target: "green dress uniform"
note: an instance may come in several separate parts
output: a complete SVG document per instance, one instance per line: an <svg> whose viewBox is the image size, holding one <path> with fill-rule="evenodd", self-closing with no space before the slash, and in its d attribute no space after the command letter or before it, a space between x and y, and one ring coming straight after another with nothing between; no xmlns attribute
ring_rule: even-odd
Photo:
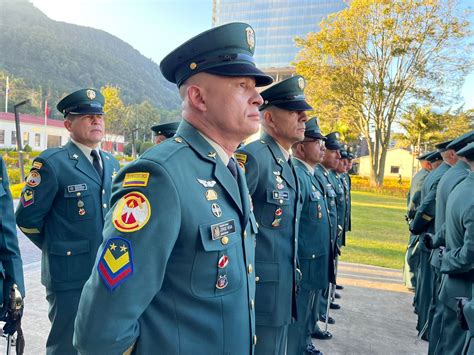
<svg viewBox="0 0 474 355"><path fill-rule="evenodd" d="M429 311L433 286L433 272L430 261L431 250L426 247L423 243L419 243L418 248L420 252L420 261L419 259L417 286L415 293L415 308L418 316L417 329L420 332L423 339L427 340L430 331L429 316ZM436 204L436 192L439 181L444 174L451 166L444 162L430 173L423 183L421 194L421 203L411 224L410 229L413 234L420 235L423 233L434 233L434 223Z"/></svg>
<svg viewBox="0 0 474 355"><path fill-rule="evenodd" d="M464 346L462 353L464 355L474 355L474 300L471 300L464 305L463 309L463 313L469 328Z"/></svg>
<svg viewBox="0 0 474 355"><path fill-rule="evenodd" d="M443 304L442 325L435 354L461 354L467 333L462 330L457 321L456 311L457 307L456 297L465 297L472 298L472 286L474 279L474 196L474 172L470 172L469 176L455 188L448 197L446 219L446 230L445 234L446 248L442 258L441 271L443 275L440 288L439 299ZM474 144L473 146L473 159L474 157Z"/></svg>
<svg viewBox="0 0 474 355"><path fill-rule="evenodd" d="M333 170L332 169L329 173L330 180L336 193L337 220L337 223L340 227L337 240L337 246L340 251L341 246L345 244L345 236L346 214L346 194L343 181L340 174Z"/></svg>
<svg viewBox="0 0 474 355"><path fill-rule="evenodd" d="M101 178L89 159L75 143L71 141L64 146L45 150L34 160L21 195L21 202L16 212L16 221L21 231L42 251L41 282L45 286L49 309L48 315L51 322L51 328L46 344L47 354L76 354L72 344L73 327L80 295L84 284L90 275L99 245L102 241L102 232L105 216L108 211L112 179L121 166L112 155L103 151L99 152L102 163L103 173ZM99 102L100 93L89 89L76 92L63 99L58 105L59 108L65 100L74 106L77 101L89 93L92 110L101 109L103 101Z"/></svg>
<svg viewBox="0 0 474 355"><path fill-rule="evenodd" d="M24 283L22 262L16 230L13 202L10 190L6 166L1 156L0 157L0 250L0 320L5 322L5 314L9 303L10 291L13 285L16 284L22 296L25 297L25 288Z"/></svg>
<svg viewBox="0 0 474 355"><path fill-rule="evenodd" d="M255 266L257 278L256 299L256 314L257 334L261 342L257 344L256 352L264 354L269 353L279 354L284 352L285 345L280 342L274 343L270 338L266 341L269 328L286 339L286 328L296 316L296 283L298 278L297 271L297 239L299 224L299 213L301 206L301 200L297 180L291 163L285 158L281 149L273 138L266 134L262 134L261 139L244 146L238 150L236 156L240 164L243 164L249 189L254 205L255 216L259 226L259 231L255 254ZM268 347L273 348L270 352Z"/></svg>
<svg viewBox="0 0 474 355"><path fill-rule="evenodd" d="M257 338L255 330L255 236L258 227L252 209L252 205L244 174L228 156L218 144L206 137L187 121L183 119L175 136L147 150L139 159L123 168L114 181L111 203L112 209L106 218L103 234L104 238L99 250L93 272L84 287L75 324L74 344L81 354L211 354L253 354ZM255 42L253 29L246 23L230 23L204 32L189 40L166 56L160 64L161 71L167 80L180 86L194 74L204 72L224 77L233 76L254 78L257 86L268 85L273 80L256 68L252 59Z"/></svg>

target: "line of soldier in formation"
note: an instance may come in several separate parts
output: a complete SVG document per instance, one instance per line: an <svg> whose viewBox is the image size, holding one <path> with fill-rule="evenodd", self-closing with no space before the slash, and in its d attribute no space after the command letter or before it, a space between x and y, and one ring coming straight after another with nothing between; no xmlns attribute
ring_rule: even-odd
<svg viewBox="0 0 474 355"><path fill-rule="evenodd" d="M21 295L25 296L22 268L14 224L42 251L41 280L46 289L51 327L46 344L47 354L321 354L310 338L330 339L327 324L335 322L328 310L340 308L332 299L341 297L336 292L337 259L350 226L350 179L348 174L353 156L340 145L338 132L322 135L316 118L308 119L306 112L312 108L304 98L305 78L296 76L274 85L259 94L257 87L270 85L272 78L256 68L253 60L255 37L252 27L244 23L231 23L202 33L178 47L161 62L160 69L166 79L177 85L182 101L182 121L177 129L173 123L154 128L160 143L120 170L115 157L97 148L104 134L103 95L94 89L83 89L66 96L57 105L72 139L65 146L48 149L33 161L15 216L5 168L2 161L1 205L3 288L9 290L15 283ZM3 318L10 334L20 329L7 305L9 299L4 295ZM240 144L261 127L263 131L260 139L245 145ZM318 327L318 320L326 323L324 331Z"/></svg>
<svg viewBox="0 0 474 355"><path fill-rule="evenodd" d="M407 220L409 224L410 236L407 252L404 276L406 285L415 291L413 306L418 317L417 328L420 338L429 341L428 354L474 354L474 301L470 301L473 295L474 275L474 130L452 140L442 142L436 145L436 151L428 152L418 157L422 168L413 178L408 196Z"/></svg>

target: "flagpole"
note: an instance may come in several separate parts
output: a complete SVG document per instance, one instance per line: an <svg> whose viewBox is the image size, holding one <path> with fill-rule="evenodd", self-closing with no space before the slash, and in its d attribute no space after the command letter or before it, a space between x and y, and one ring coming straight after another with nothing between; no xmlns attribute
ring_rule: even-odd
<svg viewBox="0 0 474 355"><path fill-rule="evenodd" d="M44 121L44 149L47 149L47 118L49 109L48 106L47 100L45 100L45 104Z"/></svg>
<svg viewBox="0 0 474 355"><path fill-rule="evenodd" d="M8 112L8 103L9 87L9 78L7 75L6 81L6 85L5 102L5 112Z"/></svg>

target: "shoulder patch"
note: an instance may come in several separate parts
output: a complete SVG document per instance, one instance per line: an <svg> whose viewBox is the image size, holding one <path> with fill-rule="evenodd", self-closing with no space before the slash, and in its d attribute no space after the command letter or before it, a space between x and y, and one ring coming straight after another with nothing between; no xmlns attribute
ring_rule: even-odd
<svg viewBox="0 0 474 355"><path fill-rule="evenodd" d="M32 166L33 168L38 170L41 169L42 165L43 165L42 163L38 161L34 161Z"/></svg>
<svg viewBox="0 0 474 355"><path fill-rule="evenodd" d="M242 163L245 164L247 160L247 155L242 153L235 153L234 155L237 160Z"/></svg>
<svg viewBox="0 0 474 355"><path fill-rule="evenodd" d="M151 215L151 207L147 198L142 193L136 192L131 192L123 196L116 204L113 213L113 223L116 229L123 232L132 232L137 231L146 225Z"/></svg>
<svg viewBox="0 0 474 355"><path fill-rule="evenodd" d="M122 184L123 187L146 187L148 183L149 175L151 175L147 172L137 172L133 173L126 173L125 177Z"/></svg>
<svg viewBox="0 0 474 355"><path fill-rule="evenodd" d="M29 174L26 179L26 182L27 186L31 187L35 187L39 185L41 182L41 177L40 173L36 170L32 170Z"/></svg>
<svg viewBox="0 0 474 355"><path fill-rule="evenodd" d="M33 204L34 202L34 191L26 187L21 196L21 203L24 208L25 208Z"/></svg>
<svg viewBox="0 0 474 355"><path fill-rule="evenodd" d="M99 274L107 288L112 291L128 278L133 275L133 265L132 250L130 242L123 238L115 237L108 240L105 245L97 266Z"/></svg>

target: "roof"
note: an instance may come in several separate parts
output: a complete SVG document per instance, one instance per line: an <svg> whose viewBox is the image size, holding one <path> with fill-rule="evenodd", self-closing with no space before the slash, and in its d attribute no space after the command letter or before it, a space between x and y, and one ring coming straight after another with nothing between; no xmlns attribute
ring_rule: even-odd
<svg viewBox="0 0 474 355"><path fill-rule="evenodd" d="M33 124L43 126L44 124L44 117L25 114L20 113L19 115L20 119L20 123L27 124ZM4 121L15 122L15 118L13 113L1 112L0 115L0 121ZM47 126L54 127L64 128L64 124L62 120L55 120L48 118L47 121Z"/></svg>

